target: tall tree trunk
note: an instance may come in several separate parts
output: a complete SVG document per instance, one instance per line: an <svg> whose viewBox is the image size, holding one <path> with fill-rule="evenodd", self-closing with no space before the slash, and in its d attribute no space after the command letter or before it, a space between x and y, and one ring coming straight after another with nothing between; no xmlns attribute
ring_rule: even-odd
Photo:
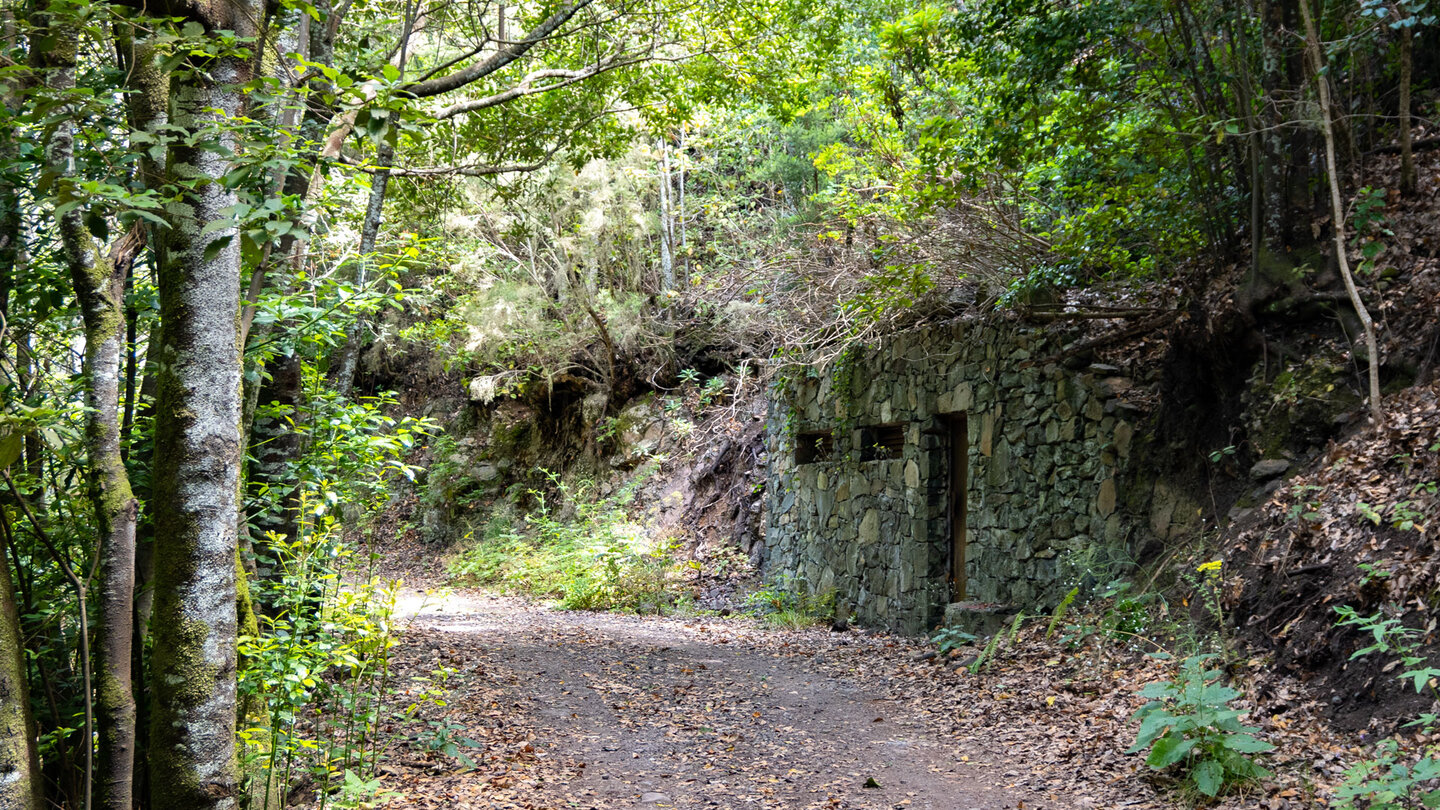
<svg viewBox="0 0 1440 810"><path fill-rule="evenodd" d="M87 443L92 478L91 489L100 531L99 657L96 695L99 727L99 778L101 805L109 810L131 810L136 731L136 714L131 671L135 550L137 507L122 455L118 414L121 362L125 347L124 286L131 260L126 254L133 249L122 241L108 261L74 274L76 293L82 305L86 325Z"/></svg>
<svg viewBox="0 0 1440 810"><path fill-rule="evenodd" d="M1402 194L1409 195L1415 192L1417 184L1417 176L1412 153L1411 120L1411 93L1413 62L1413 26L1406 26L1401 29L1399 94L1398 109L1401 162L1400 190Z"/></svg>
<svg viewBox="0 0 1440 810"><path fill-rule="evenodd" d="M1362 324L1368 357L1369 405L1373 426L1379 428L1384 422L1379 383L1379 362L1377 341L1373 321L1361 298L1350 269L1345 245L1346 231L1345 211L1341 191L1332 120L1333 113L1326 64L1309 0L1301 0L1300 7L1306 34L1306 48L1309 55L1318 92L1325 149L1325 157L1328 176L1335 252L1343 281L1352 304Z"/></svg>
<svg viewBox="0 0 1440 810"><path fill-rule="evenodd" d="M1264 212L1263 227L1257 236L1260 240L1261 262L1285 261L1284 251L1289 242L1290 222L1290 200L1287 188L1288 149L1285 134L1286 118L1280 105L1289 92L1286 68L1286 50L1288 38L1285 23L1285 5L1292 0L1259 0L1260 81L1262 94L1258 117L1260 137L1259 173L1261 181L1257 191L1261 196L1260 208Z"/></svg>
<svg viewBox="0 0 1440 810"><path fill-rule="evenodd" d="M676 223L679 232L678 243L682 256L682 273L684 277L689 278L689 261L686 238L686 191L685 168L685 139L683 129L679 136L677 156L678 192L678 212Z"/></svg>
<svg viewBox="0 0 1440 810"><path fill-rule="evenodd" d="M31 716L26 674L25 655L19 632L18 617L8 563L0 559L0 806L9 810L39 810L44 806L36 743L35 727Z"/></svg>
<svg viewBox="0 0 1440 810"><path fill-rule="evenodd" d="M0 558L0 807L18 810L40 810L43 806L43 788L36 746L36 734L29 700L26 659L9 563ZM21 222L17 189L9 182L0 181L0 314L9 322L9 294L19 253ZM12 438L5 462L15 461L25 442ZM20 559L5 527L5 545L15 561L18 575ZM3 145L8 156L14 154L14 143L9 133L5 133ZM0 359L8 354L7 348L0 344Z"/></svg>
<svg viewBox="0 0 1440 810"><path fill-rule="evenodd" d="M125 280L142 235L134 229L120 238L109 258L96 245L85 223L82 207L72 207L58 219L61 253L82 311L85 333L83 369L89 489L97 520L100 585L98 626L100 647L95 698L99 733L99 784L102 807L112 810L131 810L135 736L135 707L131 682L131 653L135 539L137 508L122 454L119 417L122 360L126 347ZM57 204L74 202L74 179L66 176L73 162L74 136L67 123L54 129L46 160L56 179ZM53 90L64 93L75 89L74 51L55 46L46 54L47 82ZM52 25L50 35L53 40L74 42L73 32L57 32Z"/></svg>
<svg viewBox="0 0 1440 810"><path fill-rule="evenodd" d="M171 146L167 176L185 191L181 202L173 205L158 279L163 343L157 407L154 499L156 559L151 687L154 697L150 751L153 805L156 810L218 810L236 807L238 784L236 753L236 564L239 476L241 460L240 417L241 350L238 341L241 266L239 237L233 224L202 234L208 223L227 222L237 196L220 181L231 168L235 137L226 131L230 120L243 114L240 86L250 78L247 61L224 55L175 80L172 90L172 124L187 134ZM206 20L218 28L254 30L254 8L214 8L216 15L232 14L239 19ZM206 146L214 138L220 148Z"/></svg>
<svg viewBox="0 0 1440 810"><path fill-rule="evenodd" d="M73 209L59 221L63 248L85 324L84 370L86 410L86 435L91 497L96 512L99 540L100 569L98 686L96 700L99 731L101 806L115 810L130 810L135 734L135 708L131 683L131 653L135 535L137 507L121 453L119 415L121 363L125 346L124 281L130 260L122 254L104 258L89 237L79 209ZM138 235L131 231L117 246L117 253L129 252Z"/></svg>

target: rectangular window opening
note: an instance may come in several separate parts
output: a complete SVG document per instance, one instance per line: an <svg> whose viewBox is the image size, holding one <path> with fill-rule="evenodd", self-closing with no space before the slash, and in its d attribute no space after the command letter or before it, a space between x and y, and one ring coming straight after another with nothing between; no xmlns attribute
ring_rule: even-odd
<svg viewBox="0 0 1440 810"><path fill-rule="evenodd" d="M904 425L877 425L861 429L861 461L868 461L894 459L900 458L905 444L905 432Z"/></svg>
<svg viewBox="0 0 1440 810"><path fill-rule="evenodd" d="M795 445L795 457L797 465L827 461L831 460L834 454L834 441L831 431L809 431L797 433Z"/></svg>

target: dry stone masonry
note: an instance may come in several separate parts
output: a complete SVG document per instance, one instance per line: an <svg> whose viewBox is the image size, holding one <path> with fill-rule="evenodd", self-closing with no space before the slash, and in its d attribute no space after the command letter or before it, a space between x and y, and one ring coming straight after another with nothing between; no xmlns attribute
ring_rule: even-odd
<svg viewBox="0 0 1440 810"><path fill-rule="evenodd" d="M768 571L819 593L834 588L838 604L862 623L915 634L942 623L948 605L964 597L952 615L1008 608L1032 611L1054 605L1074 585L1122 567L1140 531L1150 531L1151 485L1134 485L1140 414L1115 395L1129 386L1114 367L1056 359L1076 338L1056 329L993 321L960 321L896 335L802 378L777 384L766 431L770 462L767 523ZM963 554L963 586L951 583L952 552ZM965 532L957 549L950 526L964 522Z"/></svg>

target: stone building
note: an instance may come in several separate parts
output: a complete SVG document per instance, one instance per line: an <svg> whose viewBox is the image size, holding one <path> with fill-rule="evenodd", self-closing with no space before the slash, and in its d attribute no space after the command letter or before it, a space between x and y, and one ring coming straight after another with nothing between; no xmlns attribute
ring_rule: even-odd
<svg viewBox="0 0 1440 810"><path fill-rule="evenodd" d="M1132 518L1148 511L1151 493L1127 489L1138 450L1138 411L1116 395L1130 386L1117 369L1065 356L1064 348L1077 340L1065 330L993 321L959 321L895 335L808 376L776 384L767 426L768 471L767 572L798 578L814 592L835 591L839 605L861 623L915 634L938 625L952 602L982 611L1000 605L1033 611L1055 605L1075 583L1119 573L1147 520Z"/></svg>

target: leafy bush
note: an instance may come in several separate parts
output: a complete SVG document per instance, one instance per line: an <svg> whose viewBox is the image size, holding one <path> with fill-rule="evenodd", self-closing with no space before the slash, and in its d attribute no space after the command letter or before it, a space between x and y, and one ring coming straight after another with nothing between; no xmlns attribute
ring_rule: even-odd
<svg viewBox="0 0 1440 810"><path fill-rule="evenodd" d="M298 537L290 539L270 533L266 546L273 575L254 582L256 597L268 609L238 642L241 664L237 683L244 715L240 736L246 745L242 756L253 781L245 787L251 803L264 807L277 800L271 793L287 791L296 771L309 770L326 791L356 786L347 773L361 779L375 776L379 753L372 734L389 674L389 651L395 642L391 630L398 583L378 580L341 535L339 521L326 509L329 499L302 497Z"/></svg>
<svg viewBox="0 0 1440 810"><path fill-rule="evenodd" d="M1255 763L1249 755L1270 751L1274 747L1253 736L1259 729L1242 725L1239 718L1245 713L1228 705L1242 693L1219 682L1222 674L1220 670L1206 669L1206 661L1217 656L1205 654L1186 658L1178 680L1152 683L1139 693L1154 700L1137 711L1132 719L1141 721L1138 736L1128 754L1150 748L1146 761L1153 770L1164 770L1180 765L1186 772L1188 781L1203 795L1213 798L1228 786L1269 775L1268 771Z"/></svg>

